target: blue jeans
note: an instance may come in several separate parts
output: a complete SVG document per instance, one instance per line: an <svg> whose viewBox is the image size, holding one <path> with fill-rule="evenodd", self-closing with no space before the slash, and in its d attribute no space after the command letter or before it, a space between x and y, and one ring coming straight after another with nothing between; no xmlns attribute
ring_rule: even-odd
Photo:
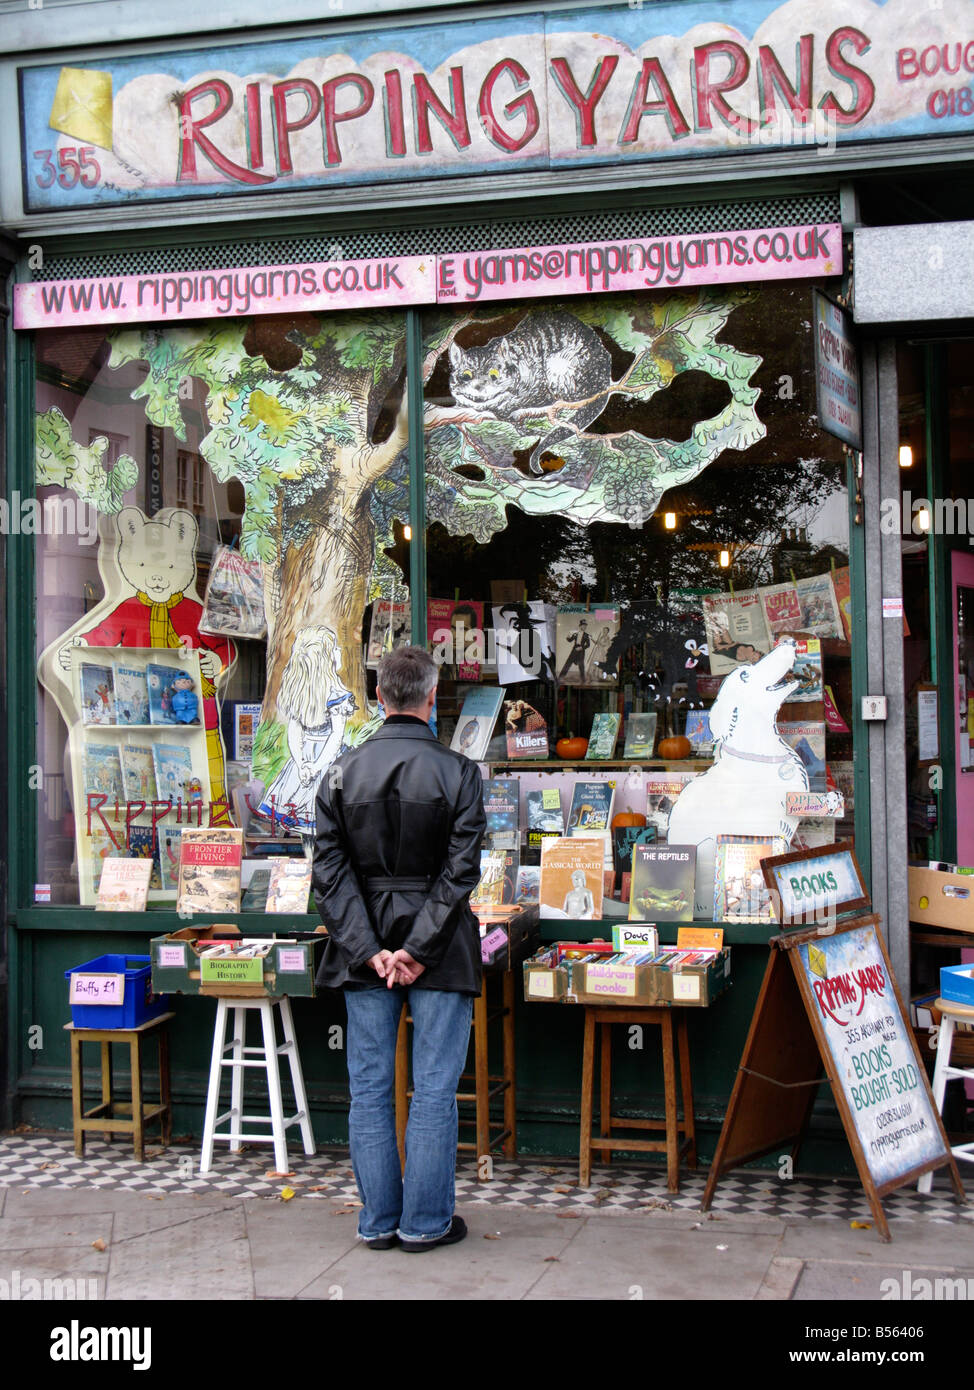
<svg viewBox="0 0 974 1390"><path fill-rule="evenodd" d="M345 990L348 1017L347 1054L351 1098L349 1132L352 1163L363 1206L357 1232L365 1241L397 1233L407 1240L435 1239L447 1233L454 1215L456 1150L458 1126L456 1092L468 1050L474 997L453 992L407 987ZM412 1060L414 1089L407 1128L405 1173L401 1171L395 1131L394 1090L396 1042L401 1010L407 1000L413 1020Z"/></svg>

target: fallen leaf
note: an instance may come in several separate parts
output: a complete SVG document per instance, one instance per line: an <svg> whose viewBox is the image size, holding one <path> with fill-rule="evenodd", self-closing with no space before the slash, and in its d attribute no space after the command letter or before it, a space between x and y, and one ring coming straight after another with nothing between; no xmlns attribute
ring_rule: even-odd
<svg viewBox="0 0 974 1390"><path fill-rule="evenodd" d="M316 1192L323 1191L327 1190L327 1185L314 1185L316 1186L311 1186L306 1189L309 1192Z"/></svg>
<svg viewBox="0 0 974 1390"><path fill-rule="evenodd" d="M483 1238L489 1240L497 1240L501 1239L500 1233L495 1234L493 1233L484 1233Z"/></svg>
<svg viewBox="0 0 974 1390"><path fill-rule="evenodd" d="M873 1222L869 1221L850 1220L850 1225L851 1229L858 1230L865 1230L872 1229Z"/></svg>
<svg viewBox="0 0 974 1390"><path fill-rule="evenodd" d="M276 1179L291 1178L296 1175L292 1172L279 1172L275 1170L270 1170L264 1174L265 1178L270 1179Z"/></svg>
<svg viewBox="0 0 974 1390"><path fill-rule="evenodd" d="M283 1201L289 1201L296 1195L295 1190L290 1187L286 1186L281 1189L280 1196Z"/></svg>
<svg viewBox="0 0 974 1390"><path fill-rule="evenodd" d="M549 1257L544 1257L543 1262L560 1262L560 1257L552 1256L547 1256Z"/></svg>
<svg viewBox="0 0 974 1390"><path fill-rule="evenodd" d="M340 1215L353 1214L357 1208L351 1206L340 1207L333 1210L332 1214L338 1216Z"/></svg>
<svg viewBox="0 0 974 1390"><path fill-rule="evenodd" d="M581 1219L581 1213L572 1211L561 1211L556 1213L556 1216L561 1219Z"/></svg>
<svg viewBox="0 0 974 1390"><path fill-rule="evenodd" d="M575 1190L573 1187L560 1186L552 1189L554 1193L563 1194L569 1194Z"/></svg>
<svg viewBox="0 0 974 1390"><path fill-rule="evenodd" d="M106 1247L106 1243L103 1239L99 1238L91 1243L93 1248L101 1252L105 1251Z"/></svg>

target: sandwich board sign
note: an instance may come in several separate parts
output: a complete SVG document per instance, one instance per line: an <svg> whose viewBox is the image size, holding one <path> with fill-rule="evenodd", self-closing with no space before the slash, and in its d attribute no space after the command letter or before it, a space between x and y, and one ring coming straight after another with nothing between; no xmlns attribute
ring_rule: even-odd
<svg viewBox="0 0 974 1390"><path fill-rule="evenodd" d="M891 1239L881 1197L941 1167L948 1167L957 1200L966 1201L957 1169L902 1000L875 914L858 915L837 923L837 911L850 903L868 906L868 897L851 844L764 859L763 870L783 925L808 917L808 897L822 922L772 938L770 955L704 1196L703 1209L708 1209L721 1174L766 1153L788 1148L797 1155L819 1085L828 1080L881 1238Z"/></svg>

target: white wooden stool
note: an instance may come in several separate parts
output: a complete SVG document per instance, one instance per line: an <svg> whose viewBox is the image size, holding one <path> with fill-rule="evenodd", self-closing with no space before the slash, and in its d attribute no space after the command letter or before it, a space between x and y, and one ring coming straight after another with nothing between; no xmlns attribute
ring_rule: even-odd
<svg viewBox="0 0 974 1390"><path fill-rule="evenodd" d="M250 997L218 997L204 1126L200 1173L205 1175L211 1170L214 1141L227 1141L231 1152L238 1152L244 1141L255 1143L273 1143L276 1169L282 1173L288 1171L286 1129L295 1123L300 1125L305 1155L313 1155L315 1151L300 1060L288 998ZM270 1115L243 1114L243 1068L262 1067L266 1071L270 1105ZM297 1112L285 1121L278 1058L284 1054L288 1059ZM261 1046L246 1046L247 1011L259 1011L263 1042ZM231 1068L231 1104L229 1110L217 1115L223 1068ZM271 1133L249 1133L242 1131L244 1122L271 1125ZM277 1045L274 1015L275 1006L279 1008L284 1042ZM231 1041L226 1040L227 1016L231 1010L233 1015L233 1035ZM216 1127L229 1120L229 1129L219 1134Z"/></svg>
<svg viewBox="0 0 974 1390"><path fill-rule="evenodd" d="M934 1006L942 1015L937 1042L937 1051L932 1088L933 1096L938 1112L942 1113L947 1080L957 1078L974 1080L974 1067L951 1066L950 1059L956 1023L961 1022L974 1023L974 1008L959 1003L938 998ZM954 1157L974 1162L974 1142L951 1147ZM918 1181L918 1192L928 1194L931 1190L933 1173L926 1173Z"/></svg>

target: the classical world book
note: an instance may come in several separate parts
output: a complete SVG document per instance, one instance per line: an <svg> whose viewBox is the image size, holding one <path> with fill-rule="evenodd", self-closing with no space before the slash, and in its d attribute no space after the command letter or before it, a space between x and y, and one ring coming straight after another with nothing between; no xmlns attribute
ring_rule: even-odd
<svg viewBox="0 0 974 1390"><path fill-rule="evenodd" d="M604 854L601 842L579 838L558 838L544 843L541 848L541 864L539 898L540 918L576 921L599 919L602 915L604 880Z"/></svg>
<svg viewBox="0 0 974 1390"><path fill-rule="evenodd" d="M239 907L243 833L240 828L184 827L181 835L177 907L180 912L237 912Z"/></svg>

